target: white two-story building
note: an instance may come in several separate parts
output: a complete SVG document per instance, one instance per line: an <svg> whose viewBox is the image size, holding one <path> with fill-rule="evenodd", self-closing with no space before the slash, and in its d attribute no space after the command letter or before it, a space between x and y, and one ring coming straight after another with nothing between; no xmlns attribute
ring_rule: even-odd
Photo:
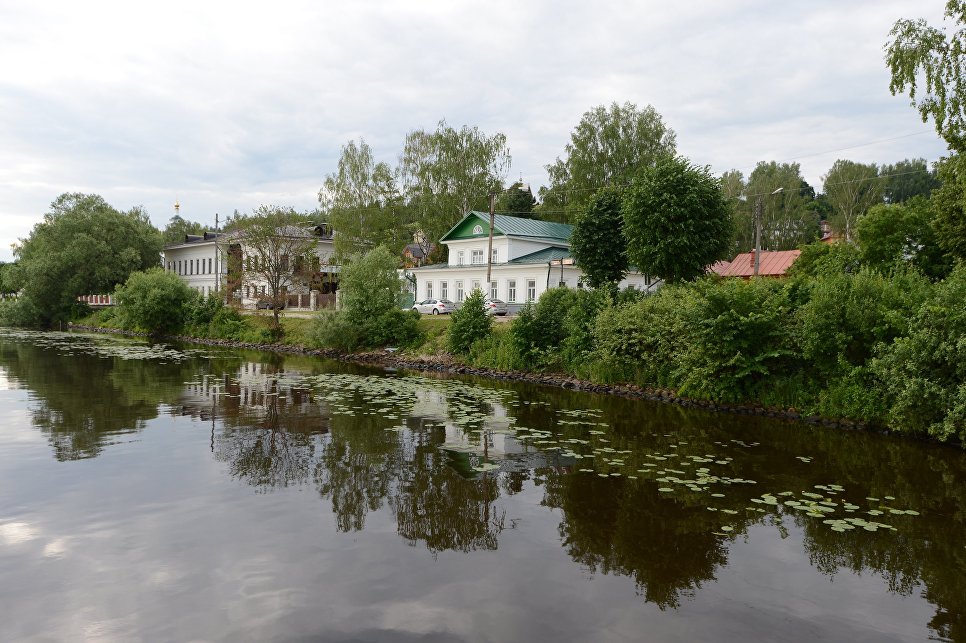
<svg viewBox="0 0 966 643"><path fill-rule="evenodd" d="M164 250L163 265L166 271L177 273L187 285L205 296L229 294L228 301L232 300L244 307L252 307L267 297L266 285L258 280L257 272L248 270L253 260L241 239L230 233L217 233L207 232L202 235L186 235L184 241L166 246ZM292 270L302 270L302 278L295 280L283 295L288 308L312 309L334 305L338 281L339 267L334 264L333 232L325 223L313 227L287 229L283 234L314 237L312 266L301 266L293 259Z"/></svg>
<svg viewBox="0 0 966 643"><path fill-rule="evenodd" d="M527 301L536 301L547 289L561 286L573 288L584 288L583 273L570 254L569 243L572 225L495 214L491 262L488 266L489 232L489 214L472 210L439 240L447 247L448 262L415 268L408 270L415 278L415 300L439 298L462 302L474 289L479 288L489 297L506 301L510 312L517 312ZM633 287L642 290L658 287L658 280L631 271L618 285L622 288ZM491 275L487 281L488 267Z"/></svg>

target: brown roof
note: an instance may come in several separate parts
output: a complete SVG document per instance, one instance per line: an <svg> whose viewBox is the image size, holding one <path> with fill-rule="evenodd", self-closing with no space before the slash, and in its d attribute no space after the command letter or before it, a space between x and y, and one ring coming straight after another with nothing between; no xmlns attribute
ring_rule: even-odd
<svg viewBox="0 0 966 643"><path fill-rule="evenodd" d="M730 266L731 261L720 260L707 267L706 272L709 274L716 274L720 276L724 274Z"/></svg>
<svg viewBox="0 0 966 643"><path fill-rule="evenodd" d="M759 263L759 276L783 276L789 268L801 254L801 250L790 250L786 251L762 251ZM738 254L725 269L717 274L726 277L742 277L747 278L754 275L754 252Z"/></svg>

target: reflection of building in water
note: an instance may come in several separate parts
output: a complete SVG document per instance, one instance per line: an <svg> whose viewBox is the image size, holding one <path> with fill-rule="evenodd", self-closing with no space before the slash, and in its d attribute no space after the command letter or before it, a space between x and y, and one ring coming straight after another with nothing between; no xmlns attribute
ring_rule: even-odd
<svg viewBox="0 0 966 643"><path fill-rule="evenodd" d="M329 412L325 402L316 399L312 391L286 380L286 373L263 363L248 362L240 366L234 374L210 374L185 384L179 400L182 415L189 415L206 421L218 416L228 425L252 424L259 426L268 421L280 423L278 428L291 431L329 432Z"/></svg>
<svg viewBox="0 0 966 643"><path fill-rule="evenodd" d="M442 426L445 431L445 441L441 448L450 453L449 464L466 476L476 476L468 456L475 456L485 461L497 461L502 471L519 471L547 467L565 471L574 465L573 458L561 456L558 452L538 449L519 439L513 427L514 421L507 406L493 401L451 400L442 392L430 390L417 391L411 417L421 427L429 425Z"/></svg>

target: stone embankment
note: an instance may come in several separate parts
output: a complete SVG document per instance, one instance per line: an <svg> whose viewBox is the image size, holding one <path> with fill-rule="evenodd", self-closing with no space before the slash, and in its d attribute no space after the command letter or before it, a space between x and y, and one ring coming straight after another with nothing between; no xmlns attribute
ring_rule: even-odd
<svg viewBox="0 0 966 643"><path fill-rule="evenodd" d="M473 376L499 380L537 384L579 391L643 399L714 411L801 421L809 424L850 429L868 429L863 423L844 419L832 419L814 415L803 415L792 410L780 409L749 405L733 405L684 397L669 389L646 388L631 384L601 384L579 379L565 374L506 371L468 366L445 354L413 356L399 354L392 350L346 353L332 349L314 349L298 345L249 343L229 340L197 338L184 336L165 336L163 340L186 342L204 345L314 356L340 361L399 369ZM78 325L72 325L72 329L90 332L147 337L146 333Z"/></svg>

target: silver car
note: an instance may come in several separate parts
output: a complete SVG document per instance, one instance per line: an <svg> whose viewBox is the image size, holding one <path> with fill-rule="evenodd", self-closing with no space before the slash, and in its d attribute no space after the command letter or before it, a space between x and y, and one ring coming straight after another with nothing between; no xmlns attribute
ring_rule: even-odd
<svg viewBox="0 0 966 643"><path fill-rule="evenodd" d="M438 299L432 298L424 300L413 305L412 309L423 314L431 314L435 315L452 313L457 306L451 300L445 299Z"/></svg>
<svg viewBox="0 0 966 643"><path fill-rule="evenodd" d="M497 299L492 299L489 297L484 298L484 310L489 315L498 315L503 316L507 314L508 310L507 305L504 301Z"/></svg>

